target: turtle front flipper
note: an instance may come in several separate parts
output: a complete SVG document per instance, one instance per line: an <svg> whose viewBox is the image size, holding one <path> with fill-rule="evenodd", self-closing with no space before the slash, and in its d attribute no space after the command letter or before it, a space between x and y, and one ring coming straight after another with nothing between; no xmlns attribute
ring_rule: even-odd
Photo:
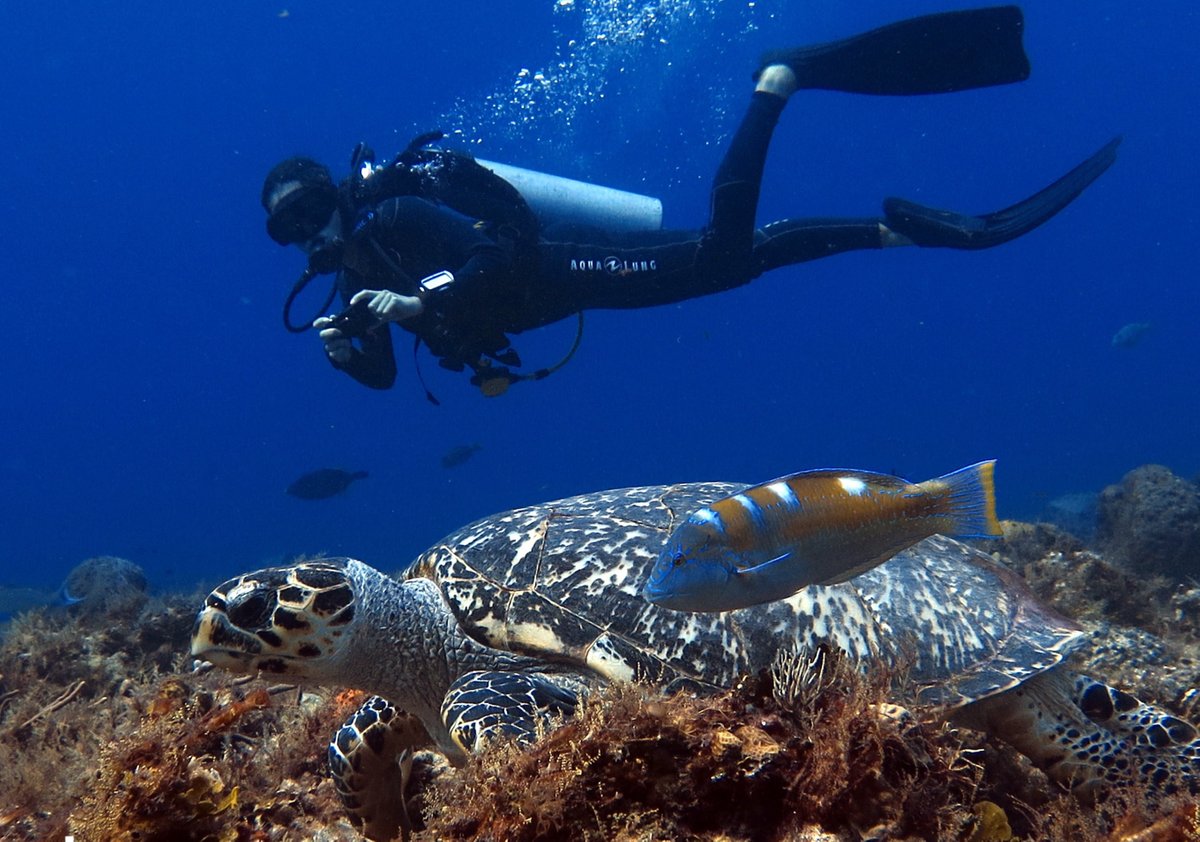
<svg viewBox="0 0 1200 842"><path fill-rule="evenodd" d="M397 837L408 838L411 828L405 801L405 793L411 772L413 747L428 742L428 736L416 719L402 714L389 701L373 695L343 724L328 747L328 759L332 780L347 811L361 826L362 834L371 840L389 840Z"/></svg>
<svg viewBox="0 0 1200 842"><path fill-rule="evenodd" d="M500 736L513 737L521 743L532 742L536 737L540 726L544 727L553 716L572 716L580 698L578 690L543 675L495 671L473 671L465 674L454 682L446 694L441 709L441 715L452 739L464 752L474 753L480 750L491 740Z"/></svg>
<svg viewBox="0 0 1200 842"><path fill-rule="evenodd" d="M959 724L983 729L1013 745L1056 781L1087 797L1108 785L1132 782L1151 792L1163 795L1200 791L1200 733L1190 724L1105 683L1060 668L1039 675L1011 690L971 704L955 715Z"/></svg>

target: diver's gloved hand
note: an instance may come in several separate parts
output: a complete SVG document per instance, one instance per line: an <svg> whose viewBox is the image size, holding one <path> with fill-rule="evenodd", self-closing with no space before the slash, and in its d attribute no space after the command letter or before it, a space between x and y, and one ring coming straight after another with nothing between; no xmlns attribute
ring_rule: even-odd
<svg viewBox="0 0 1200 842"><path fill-rule="evenodd" d="M404 295L386 290L378 291L364 289L355 294L350 301L351 308L363 301L367 301L367 308L373 315L381 321L394 321L398 322L421 313L424 309L422 301L417 297Z"/></svg>
<svg viewBox="0 0 1200 842"><path fill-rule="evenodd" d="M313 322L313 327L319 331L319 336L324 344L324 349L327 356L332 362L344 365L350 361L353 351L353 347L350 339L344 336L341 331L335 328L329 327L334 321L328 317L320 317Z"/></svg>

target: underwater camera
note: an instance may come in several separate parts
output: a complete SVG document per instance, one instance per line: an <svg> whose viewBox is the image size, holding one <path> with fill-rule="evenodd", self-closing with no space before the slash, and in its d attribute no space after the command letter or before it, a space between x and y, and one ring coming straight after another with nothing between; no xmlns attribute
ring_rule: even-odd
<svg viewBox="0 0 1200 842"><path fill-rule="evenodd" d="M364 298L334 316L330 317L330 323L326 328L337 328L345 338L359 338L370 330L383 322L379 317L370 311L368 307L369 299ZM417 295L422 297L432 294L437 294L450 288L456 280L451 272L443 270L432 274L420 280L417 285Z"/></svg>
<svg viewBox="0 0 1200 842"><path fill-rule="evenodd" d="M325 328L336 328L346 338L357 338L363 336L372 328L379 324L379 320L369 309L369 299L364 298L334 316L330 317L330 322Z"/></svg>

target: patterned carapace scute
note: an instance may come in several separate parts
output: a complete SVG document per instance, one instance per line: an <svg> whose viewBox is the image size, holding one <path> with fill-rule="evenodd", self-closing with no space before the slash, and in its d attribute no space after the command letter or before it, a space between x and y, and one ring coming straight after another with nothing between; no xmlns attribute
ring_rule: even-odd
<svg viewBox="0 0 1200 842"><path fill-rule="evenodd" d="M982 552L937 535L849 582L830 587L810 587L784 601L726 613L694 614L656 607L643 600L640 588L677 520L742 486L725 483L691 483L600 492L489 517L460 529L416 560L408 575L434 578L467 633L489 646L568 664L585 665L606 680L642 679L665 685L680 681L727 687L740 675L768 668L779 649L833 645L865 663L880 661L897 667L911 689L926 703L953 707L1003 691L1055 665L1084 642L1077 625L1040 605L1016 576Z"/></svg>

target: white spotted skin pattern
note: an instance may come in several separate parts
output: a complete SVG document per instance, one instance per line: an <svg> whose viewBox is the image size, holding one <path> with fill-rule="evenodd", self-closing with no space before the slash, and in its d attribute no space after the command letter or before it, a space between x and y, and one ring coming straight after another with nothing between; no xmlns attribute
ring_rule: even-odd
<svg viewBox="0 0 1200 842"><path fill-rule="evenodd" d="M826 641L866 661L905 662L925 701L951 708L1005 690L1054 665L1082 642L1076 625L1039 606L1018 579L985 555L950 539L933 537L847 584L806 588L789 600L721 614L692 614L656 607L643 600L641 589L670 532L681 518L742 487L726 483L700 483L602 492L508 512L466 526L422 555L409 573L435 579L466 632L485 645L592 670L600 680L643 679L665 684L681 679L727 687L741 675L765 669L785 642L807 648Z"/></svg>

